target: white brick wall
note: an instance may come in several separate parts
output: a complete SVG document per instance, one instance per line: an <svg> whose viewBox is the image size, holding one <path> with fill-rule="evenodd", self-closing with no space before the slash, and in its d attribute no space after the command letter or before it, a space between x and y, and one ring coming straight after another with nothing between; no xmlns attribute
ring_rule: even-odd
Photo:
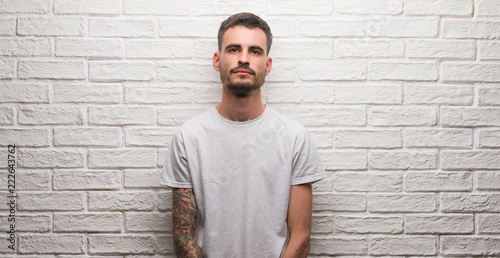
<svg viewBox="0 0 500 258"><path fill-rule="evenodd" d="M171 191L159 185L161 167L173 133L180 124L218 102L221 92L218 74L212 69L211 58L217 47L216 35L219 23L230 14L242 11L256 12L270 23L275 39L270 55L274 58L274 67L264 87L263 100L308 127L330 176L315 185L311 257L423 257L500 257L500 0L279 0L230 1L174 0L99 0L81 1L59 0L5 0L0 5L0 163L0 192L7 196L7 144L17 144L17 189L16 251L8 250L5 239L0 246L0 257L173 257L171 230ZM8 206L0 205L0 230L9 231Z"/></svg>

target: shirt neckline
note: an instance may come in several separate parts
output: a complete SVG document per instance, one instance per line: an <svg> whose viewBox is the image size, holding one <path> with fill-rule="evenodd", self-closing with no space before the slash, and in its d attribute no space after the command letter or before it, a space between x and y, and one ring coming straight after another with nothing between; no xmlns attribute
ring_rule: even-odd
<svg viewBox="0 0 500 258"><path fill-rule="evenodd" d="M219 117L220 120L226 123L237 125L244 125L251 124L263 119L263 117L265 117L269 111L270 107L266 104L265 105L265 109L263 113L261 115L254 119L247 121L233 121L226 118L221 115L217 110L215 106L212 107L212 112L214 112L217 117Z"/></svg>

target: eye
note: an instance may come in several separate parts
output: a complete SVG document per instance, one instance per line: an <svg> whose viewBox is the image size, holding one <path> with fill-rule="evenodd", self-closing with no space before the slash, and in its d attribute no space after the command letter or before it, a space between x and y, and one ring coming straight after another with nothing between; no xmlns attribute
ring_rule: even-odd
<svg viewBox="0 0 500 258"><path fill-rule="evenodd" d="M261 52L257 50L252 50L252 54L258 55L262 53Z"/></svg>
<svg viewBox="0 0 500 258"><path fill-rule="evenodd" d="M236 48L232 48L228 50L230 51L228 52L234 53L238 52L238 49Z"/></svg>

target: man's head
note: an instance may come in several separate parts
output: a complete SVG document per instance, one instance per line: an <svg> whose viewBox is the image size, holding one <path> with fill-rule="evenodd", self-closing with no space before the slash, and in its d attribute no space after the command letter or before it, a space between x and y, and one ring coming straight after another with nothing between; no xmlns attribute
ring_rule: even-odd
<svg viewBox="0 0 500 258"><path fill-rule="evenodd" d="M221 81L225 89L232 95L238 97L246 97L253 93L259 92L260 87L264 84L265 78L270 72L272 65L272 59L268 55L272 38L270 30L267 24L261 19L253 14L245 13L241 13L230 17L222 23L219 32L219 51L214 54L213 61L213 66L215 70L220 72Z"/></svg>
<svg viewBox="0 0 500 258"><path fill-rule="evenodd" d="M268 55L272 44L272 38L273 40L272 34L270 28L266 22L262 19L256 15L249 13L244 12L242 13L234 14L221 23L218 33L218 48L219 52L222 50L223 38L226 31L230 28L239 25L243 26L250 29L257 28L261 29L265 33L266 37L266 56Z"/></svg>

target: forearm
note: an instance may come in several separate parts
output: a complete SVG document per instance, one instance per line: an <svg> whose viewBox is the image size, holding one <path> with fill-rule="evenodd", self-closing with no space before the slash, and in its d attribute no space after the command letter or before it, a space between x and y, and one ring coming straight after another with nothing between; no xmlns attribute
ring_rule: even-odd
<svg viewBox="0 0 500 258"><path fill-rule="evenodd" d="M194 258L203 257L195 241L195 234L197 215L197 208L192 189L174 189L172 193L173 199L172 216L173 214L173 225L172 223L173 230L174 246L177 257L184 258Z"/></svg>
<svg viewBox="0 0 500 258"><path fill-rule="evenodd" d="M308 255L310 248L310 240L309 235L303 235L305 236L291 238L287 248L284 253L283 258L306 258Z"/></svg>

